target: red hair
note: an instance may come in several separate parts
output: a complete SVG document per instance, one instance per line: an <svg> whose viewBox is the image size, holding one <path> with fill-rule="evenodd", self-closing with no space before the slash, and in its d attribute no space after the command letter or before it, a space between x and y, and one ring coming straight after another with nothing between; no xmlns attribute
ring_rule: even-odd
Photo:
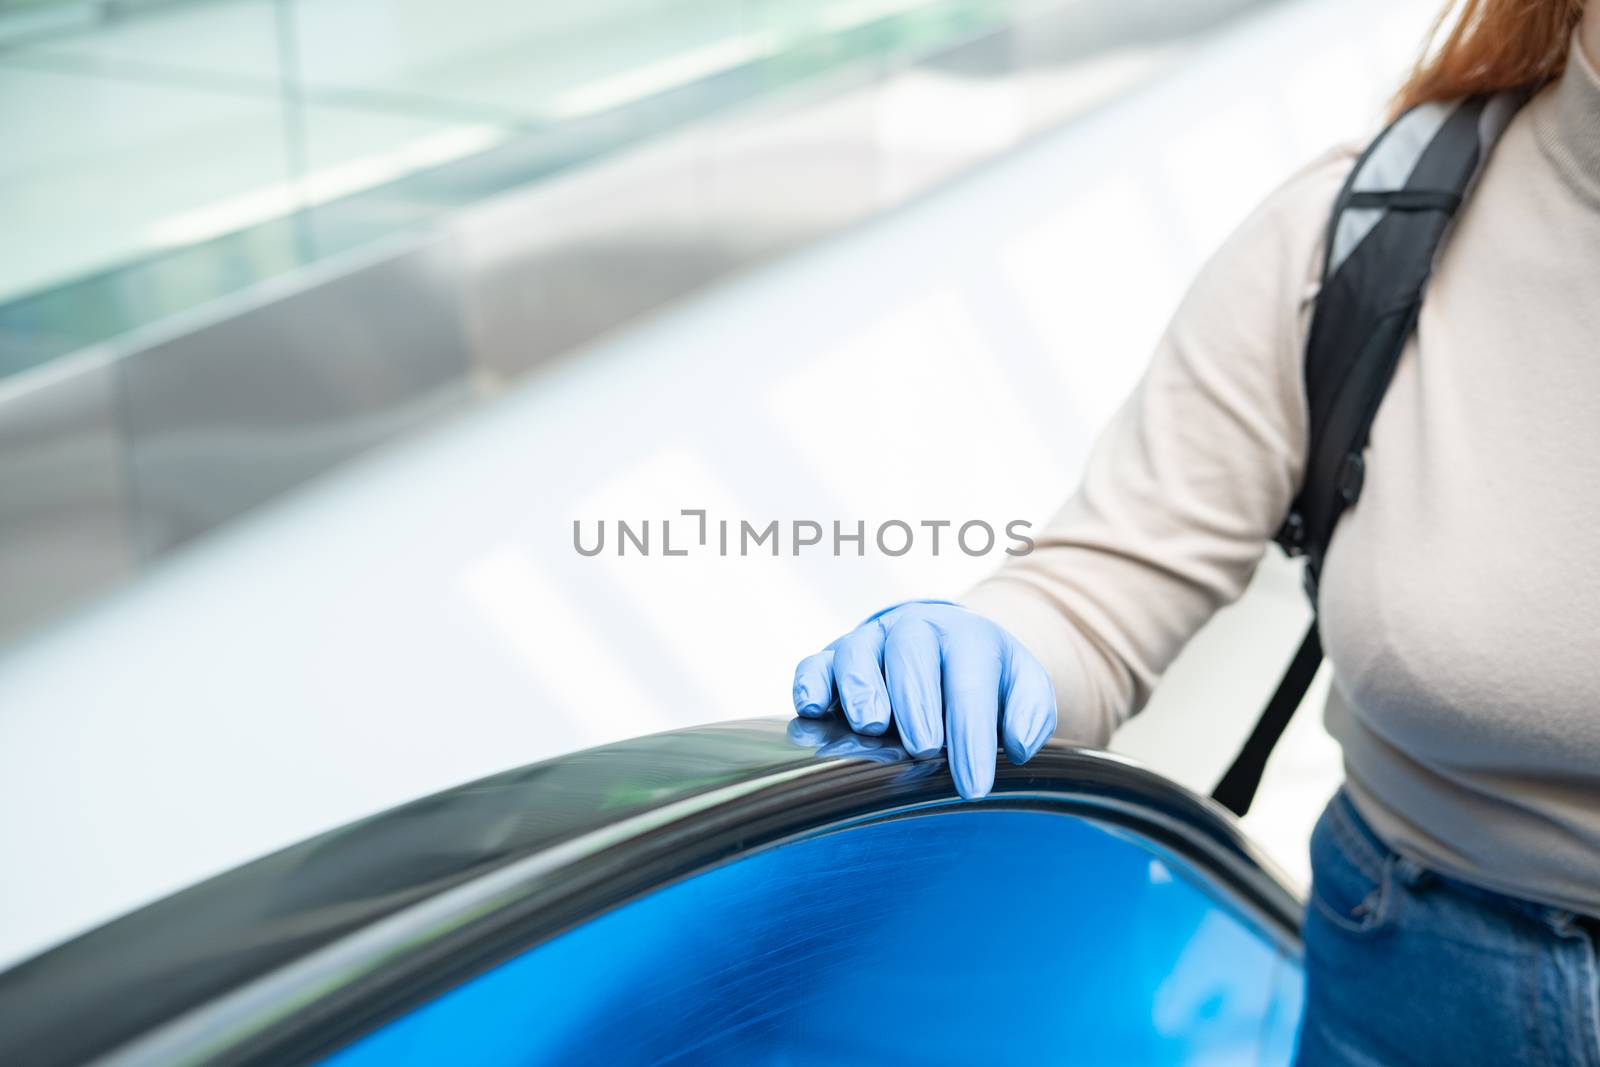
<svg viewBox="0 0 1600 1067"><path fill-rule="evenodd" d="M1417 104L1518 87L1536 88L1559 77L1565 68L1571 36L1582 14L1584 0L1449 0L1431 30L1422 56L1393 101L1396 114Z"/></svg>

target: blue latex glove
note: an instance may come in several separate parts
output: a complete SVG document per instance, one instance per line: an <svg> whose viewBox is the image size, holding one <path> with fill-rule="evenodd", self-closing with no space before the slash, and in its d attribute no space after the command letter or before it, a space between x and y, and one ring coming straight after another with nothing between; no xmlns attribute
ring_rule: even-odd
<svg viewBox="0 0 1600 1067"><path fill-rule="evenodd" d="M959 794L970 799L987 795L994 782L997 732L1010 761L1020 765L1032 757L1056 729L1054 689L1044 668L1014 637L988 619L946 601L915 601L887 608L797 666L792 697L799 716L818 719L839 708L854 731L868 736L883 735L893 717L905 750L918 759L936 755L948 743L950 764Z"/></svg>

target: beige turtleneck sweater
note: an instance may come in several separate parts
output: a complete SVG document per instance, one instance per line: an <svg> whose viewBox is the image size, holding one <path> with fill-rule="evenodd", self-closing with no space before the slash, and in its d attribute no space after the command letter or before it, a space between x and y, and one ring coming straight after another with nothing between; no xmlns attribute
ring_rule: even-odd
<svg viewBox="0 0 1600 1067"><path fill-rule="evenodd" d="M1343 747L1348 785L1358 809L1395 849L1432 868L1517 896L1600 915L1600 457L1600 75L1576 45L1565 77L1528 102L1504 134L1442 255L1419 321L1373 427L1364 493L1337 528L1320 589L1322 637L1335 674L1326 723ZM1142 382L1096 444L1080 488L1038 539L1038 547L972 591L963 602L1009 628L1049 669L1057 691L1061 737L1098 746L1145 701L1165 667L1213 612L1242 593L1299 484L1308 441L1301 355L1330 206L1357 153L1336 150L1288 181L1234 234L1203 271L1176 314Z"/></svg>

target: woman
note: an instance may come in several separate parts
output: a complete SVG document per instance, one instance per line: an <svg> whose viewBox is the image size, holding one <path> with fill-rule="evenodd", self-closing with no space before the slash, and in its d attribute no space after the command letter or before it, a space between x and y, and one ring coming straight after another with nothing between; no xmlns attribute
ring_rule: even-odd
<svg viewBox="0 0 1600 1067"><path fill-rule="evenodd" d="M1522 85L1538 91L1507 128L1443 249L1419 320L1372 429L1364 494L1342 518L1321 575L1318 602L1324 646L1335 670L1326 723L1345 751L1346 781L1312 834L1313 892L1306 925L1307 1004L1298 1054L1300 1064L1600 1063L1600 667L1600 262L1600 4L1571 0L1467 0L1453 28L1398 95L1397 108ZM1308 445L1301 357L1331 203L1358 154L1347 148L1320 159L1271 196L1204 269L1163 338L1145 378L1096 445L1080 489L1027 555L955 603L917 602L889 609L799 665L794 688L798 713L818 717L837 705L857 732L882 733L893 719L908 751L926 757L946 746L961 795L982 796L993 783L996 729L1009 760L1025 762L1051 734L1097 747L1145 701L1163 669L1216 609L1240 595L1299 486Z"/></svg>

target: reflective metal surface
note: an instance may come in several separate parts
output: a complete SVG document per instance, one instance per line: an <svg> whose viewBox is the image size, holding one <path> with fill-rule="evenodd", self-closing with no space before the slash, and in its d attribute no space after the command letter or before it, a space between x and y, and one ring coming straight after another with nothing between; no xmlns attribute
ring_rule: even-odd
<svg viewBox="0 0 1600 1067"><path fill-rule="evenodd" d="M94 593L132 573L136 558L128 527L128 490L117 416L117 367L104 353L84 352L73 364L25 383L0 384L0 645L43 615Z"/></svg>
<svg viewBox="0 0 1600 1067"><path fill-rule="evenodd" d="M155 341L120 361L121 409L138 544L145 556L156 556L374 446L432 422L471 398L470 364L453 285L458 273L451 243L426 236L378 247L345 269L299 276L261 301Z"/></svg>
<svg viewBox="0 0 1600 1067"><path fill-rule="evenodd" d="M313 1058L469 977L639 895L737 857L826 830L956 801L943 760L913 762L889 739L859 739L835 723L750 720L645 737L542 763L430 797L275 854L132 914L0 975L0 1004L11 1022L0 1035L0 1060L49 1067L112 1054L107 1063L287 1063ZM1015 809L1082 815L1129 831L1192 868L1263 936L1293 954L1297 941L1299 904L1217 805L1117 758L1051 744L1024 769L1002 764L992 797L962 810Z"/></svg>

